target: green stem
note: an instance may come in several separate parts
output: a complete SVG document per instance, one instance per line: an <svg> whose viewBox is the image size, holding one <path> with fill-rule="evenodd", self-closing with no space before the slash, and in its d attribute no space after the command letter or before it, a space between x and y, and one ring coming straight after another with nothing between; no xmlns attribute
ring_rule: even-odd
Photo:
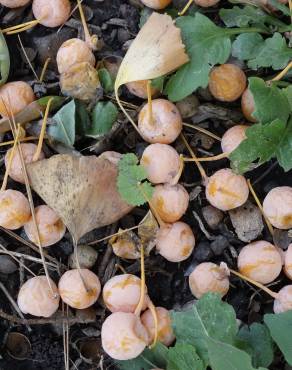
<svg viewBox="0 0 292 370"><path fill-rule="evenodd" d="M279 27L278 32L281 33L285 32L292 31L292 24L288 25L284 26L286 27Z"/></svg>

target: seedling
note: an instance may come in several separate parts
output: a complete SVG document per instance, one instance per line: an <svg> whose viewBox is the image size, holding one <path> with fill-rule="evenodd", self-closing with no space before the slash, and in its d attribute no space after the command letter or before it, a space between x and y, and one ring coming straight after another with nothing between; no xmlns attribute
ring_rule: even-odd
<svg viewBox="0 0 292 370"><path fill-rule="evenodd" d="M286 186L279 186L281 187L276 187L271 190L266 196L263 202L263 211L266 216L272 225L277 228L282 229L288 229L292 228L292 187Z"/></svg>
<svg viewBox="0 0 292 370"><path fill-rule="evenodd" d="M63 301L71 307L78 309L84 309L89 307L93 305L97 300L100 294L101 290L101 285L98 277L91 271L87 269L74 269L68 271L64 273L59 281L58 287L60 295Z"/></svg>
<svg viewBox="0 0 292 370"><path fill-rule="evenodd" d="M275 280L279 275L282 269L282 259L280 254L276 247L270 243L265 241L256 241L245 246L240 252L238 258L238 268L241 274L246 276L254 280L263 284L267 284Z"/></svg>
<svg viewBox="0 0 292 370"><path fill-rule="evenodd" d="M292 280L292 245L291 243L288 247L287 251L285 252L284 265L284 271L287 277Z"/></svg>
<svg viewBox="0 0 292 370"><path fill-rule="evenodd" d="M53 280L44 276L37 276L32 278L31 278L24 283L20 289L18 296L17 302L19 307L22 312L26 314L30 314L36 316L49 317L53 315L57 310L59 306L59 299L58 290ZM48 283L48 278L50 283Z"/></svg>
<svg viewBox="0 0 292 370"><path fill-rule="evenodd" d="M15 8L24 6L28 4L32 0L0 0L0 4L6 7L11 8Z"/></svg>
<svg viewBox="0 0 292 370"><path fill-rule="evenodd" d="M168 310L162 307L155 307L156 312L158 321L158 328L155 327L155 321L154 323L153 313L149 309L142 314L141 319L142 323L146 329L148 333L149 338L152 343L155 340L156 330L158 330L157 340L164 344L166 346L170 346L174 342L175 338L174 332L173 332L170 314Z"/></svg>
<svg viewBox="0 0 292 370"><path fill-rule="evenodd" d="M182 119L178 109L174 104L167 100L163 99L156 99L151 102L148 102L142 109L139 114L138 121L138 126L139 132L145 141L152 143L169 144L176 140L180 133L182 129Z"/></svg>
<svg viewBox="0 0 292 370"><path fill-rule="evenodd" d="M241 108L244 115L247 120L251 122L257 122L257 119L253 117L253 114L255 110L255 104L253 96L250 90L247 88L242 95L241 100Z"/></svg>
<svg viewBox="0 0 292 370"><path fill-rule="evenodd" d="M198 299L202 297L205 294L209 292L219 293L222 297L226 295L229 289L229 274L228 270L223 266L219 266L211 262L205 262L196 266L192 273L190 274L189 279L189 283L190 289L193 295Z"/></svg>
<svg viewBox="0 0 292 370"><path fill-rule="evenodd" d="M243 125L236 125L227 130L224 134L221 141L221 146L223 153L229 154L237 148L244 139L245 141L246 137L245 132L248 127L249 126Z"/></svg>
<svg viewBox="0 0 292 370"><path fill-rule="evenodd" d="M172 224L166 224L163 226L161 226L157 234L156 245L156 249L160 255L161 255L166 259L171 262L180 262L186 260L191 254L194 248L195 244L195 238L193 233L190 227L186 223L178 221Z"/></svg>
<svg viewBox="0 0 292 370"><path fill-rule="evenodd" d="M166 8L171 2L171 0L141 0L141 1L144 5L148 7L156 10L160 10Z"/></svg>
<svg viewBox="0 0 292 370"><path fill-rule="evenodd" d="M130 93L138 97L143 99L147 99L148 95L148 89L147 91L148 81L146 80L142 80L140 81L135 81L127 83L126 86ZM151 95L152 97L156 95L159 91L154 87L153 87L150 82L150 87Z"/></svg>
<svg viewBox="0 0 292 370"><path fill-rule="evenodd" d="M134 313L137 306L139 302L141 294L141 279L131 274L124 274L115 276L109 280L107 282L104 286L103 291L103 299L106 306L112 313L117 312L121 312ZM145 292L145 296L144 303L142 309L147 308L149 298Z"/></svg>
<svg viewBox="0 0 292 370"><path fill-rule="evenodd" d="M224 64L213 68L209 76L209 89L212 95L217 99L224 102L231 102L237 100L243 93L246 87L246 77L243 71L237 66L233 64Z"/></svg>

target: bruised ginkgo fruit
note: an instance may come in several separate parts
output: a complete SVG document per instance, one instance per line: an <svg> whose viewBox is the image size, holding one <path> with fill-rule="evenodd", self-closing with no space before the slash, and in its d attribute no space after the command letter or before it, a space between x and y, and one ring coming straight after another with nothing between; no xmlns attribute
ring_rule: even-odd
<svg viewBox="0 0 292 370"><path fill-rule="evenodd" d="M192 273L190 274L189 279L189 283L190 289L193 295L198 299L202 297L206 293L210 292L219 293L222 297L228 293L229 287L229 277L226 269L211 262L205 262L196 266Z"/></svg>
<svg viewBox="0 0 292 370"><path fill-rule="evenodd" d="M170 346L174 342L175 338L174 332L173 332L170 314L168 310L162 307L155 307L156 312L158 324L158 333L157 340L164 344L166 346ZM141 319L142 323L147 330L150 342L153 342L155 338L155 323L154 319L153 314L149 308L142 314Z"/></svg>
<svg viewBox="0 0 292 370"><path fill-rule="evenodd" d="M112 277L104 286L103 291L103 299L106 306L111 312L123 312L134 313L140 299L141 289L141 279L131 274L123 274ZM145 294L144 305L143 309L145 309L147 306L148 297L146 293Z"/></svg>
<svg viewBox="0 0 292 370"><path fill-rule="evenodd" d="M284 271L287 277L292 280L292 244L290 244L285 254L284 261Z"/></svg>
<svg viewBox="0 0 292 370"><path fill-rule="evenodd" d="M280 229L288 229L292 228L292 187L288 186L282 186L280 187L276 187L271 190L266 196L263 202L263 210L265 215L273 226Z"/></svg>
<svg viewBox="0 0 292 370"><path fill-rule="evenodd" d="M18 305L21 311L26 314L30 314L36 316L49 317L53 315L57 310L59 306L59 300L58 290L53 280L49 278L50 284L49 284L46 276L37 276L32 278L31 278L24 283L20 289L17 300Z"/></svg>
<svg viewBox="0 0 292 370"><path fill-rule="evenodd" d="M217 4L220 0L194 0L196 5L203 7L211 7Z"/></svg>
<svg viewBox="0 0 292 370"><path fill-rule="evenodd" d="M101 285L98 276L91 271L87 269L73 269L64 273L59 281L58 287L60 295L63 301L71 307L78 309L84 309L89 307L93 305L97 300L100 294L101 290Z"/></svg>
<svg viewBox="0 0 292 370"><path fill-rule="evenodd" d="M292 285L286 285L288 286L284 286L278 293L278 297L274 300L274 308L273 306L274 311L276 314L285 312L291 310L292 310Z"/></svg>
<svg viewBox="0 0 292 370"><path fill-rule="evenodd" d="M223 211L231 210L240 206L244 204L248 198L249 192L248 184L246 180L243 176L235 174L231 169L226 168L217 171L208 179L206 187L206 197L209 202L215 207Z"/></svg>
<svg viewBox="0 0 292 370"><path fill-rule="evenodd" d="M70 16L71 9L70 0L33 0L32 9L34 16L39 22L43 26L52 28L60 26L68 20Z"/></svg>
<svg viewBox="0 0 292 370"><path fill-rule="evenodd" d="M141 0L142 3L146 6L153 9L158 10L164 9L166 7L170 4L172 0Z"/></svg>
<svg viewBox="0 0 292 370"><path fill-rule="evenodd" d="M28 4L32 0L0 0L0 5L2 5L9 8L15 8L24 6Z"/></svg>
<svg viewBox="0 0 292 370"><path fill-rule="evenodd" d="M54 210L46 205L41 205L35 208L35 216L41 243L42 247L47 247L55 244L60 241L63 237L66 231L66 227L61 219ZM38 236L32 216L29 220L24 226L24 230L27 236L33 243L38 244Z"/></svg>
<svg viewBox="0 0 292 370"><path fill-rule="evenodd" d="M183 222L178 221L172 224L166 224L163 226L161 226L157 234L156 243L156 248L159 254L163 256L166 259L171 262L180 262L186 260L191 254L195 245L195 238L190 226Z"/></svg>
<svg viewBox="0 0 292 370"><path fill-rule="evenodd" d="M148 81L146 80L142 80L138 81L135 81L127 83L126 86L130 93L131 93L134 95L143 99L146 99L148 96L147 91L147 87ZM152 86L150 87L151 91L151 96L154 96L158 94L159 90Z"/></svg>
<svg viewBox="0 0 292 370"><path fill-rule="evenodd" d="M259 241L253 242L243 247L239 254L237 264L238 262L238 268L240 273L245 276L258 282L263 284L267 284L275 280L279 275L282 269L282 259L280 254L278 250L275 246L270 243L266 241L261 240Z"/></svg>
<svg viewBox="0 0 292 370"><path fill-rule="evenodd" d="M29 220L30 216L30 208L29 203L26 197L20 192L12 189L8 189L0 192L0 226L11 230L15 230L23 226Z"/></svg>
<svg viewBox="0 0 292 370"><path fill-rule="evenodd" d="M231 102L237 100L241 96L244 91L246 87L246 77L243 71L237 66L233 64L224 64L213 68L209 76L209 89L212 95L217 99L221 101L227 102Z"/></svg>
<svg viewBox="0 0 292 370"><path fill-rule="evenodd" d="M133 313L117 312L107 317L102 326L101 333L102 347L107 354L114 359L119 360L129 360L135 358L141 354L149 342L148 334L139 317Z"/></svg>
<svg viewBox="0 0 292 370"><path fill-rule="evenodd" d="M245 133L248 126L244 125L236 125L227 130L224 134L221 141L221 147L223 152L226 153L230 153L236 149L240 144L240 143L246 139L246 133Z"/></svg>
<svg viewBox="0 0 292 370"><path fill-rule="evenodd" d="M178 184L174 185L165 184L163 185L158 185L156 186L151 200L154 207L163 221L170 223L178 221L184 214L188 208L189 200L189 194L182 185Z"/></svg>
<svg viewBox="0 0 292 370"><path fill-rule="evenodd" d="M11 165L8 173L9 175L13 180L24 184L26 182L25 181L22 168L21 155L20 157L19 153L17 149L14 153ZM33 158L35 154L38 146L32 143L21 143L20 146L21 146L21 150L25 164L28 164L33 162ZM14 148L10 148L6 153L5 158L5 166L7 167L9 163L10 156L13 149ZM41 150L41 152L38 159L40 160L44 158L44 154Z"/></svg>
<svg viewBox="0 0 292 370"><path fill-rule="evenodd" d="M140 162L146 170L148 180L155 184L166 183L171 183L174 179L178 173L180 168L180 159L179 155L176 150L172 147L166 144L157 144L150 144L144 151Z"/></svg>
<svg viewBox="0 0 292 370"><path fill-rule="evenodd" d="M152 101L152 114L151 114L148 103L142 108L139 114L138 121L138 125L139 131L144 140L150 143L154 143L169 144L176 140L181 132L182 128L182 119L179 111L177 107L171 102L165 99L156 99Z"/></svg>
<svg viewBox="0 0 292 370"><path fill-rule="evenodd" d="M257 119L253 117L253 114L255 110L255 104L253 96L249 89L247 88L242 95L241 100L241 105L242 111L246 119L251 122L257 122Z"/></svg>
<svg viewBox="0 0 292 370"><path fill-rule="evenodd" d="M82 40L77 38L73 38L64 42L59 49L57 53L56 59L59 73L65 72L68 68L77 63L87 62L93 66L95 65L95 57L93 53L86 43Z"/></svg>
<svg viewBox="0 0 292 370"><path fill-rule="evenodd" d="M12 114L15 115L21 111L25 108L36 99L33 91L29 84L25 82L21 81L16 81L7 83L0 88L0 115L4 117L8 117Z"/></svg>

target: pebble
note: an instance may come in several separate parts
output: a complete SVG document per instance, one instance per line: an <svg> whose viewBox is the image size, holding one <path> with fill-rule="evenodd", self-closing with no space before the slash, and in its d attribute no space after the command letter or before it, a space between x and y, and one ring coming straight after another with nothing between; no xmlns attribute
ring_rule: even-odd
<svg viewBox="0 0 292 370"><path fill-rule="evenodd" d="M219 236L216 236L214 241L211 242L210 247L212 251L216 256L220 256L229 245L229 241L228 240L225 236L221 235L217 235Z"/></svg>
<svg viewBox="0 0 292 370"><path fill-rule="evenodd" d="M196 114L198 110L199 102L198 98L194 95L190 95L185 98L177 103L176 104L177 107L183 119L185 118L189 118Z"/></svg>
<svg viewBox="0 0 292 370"><path fill-rule="evenodd" d="M201 241L194 249L193 256L198 262L202 262L207 261L212 257L213 253L209 242L205 241Z"/></svg>

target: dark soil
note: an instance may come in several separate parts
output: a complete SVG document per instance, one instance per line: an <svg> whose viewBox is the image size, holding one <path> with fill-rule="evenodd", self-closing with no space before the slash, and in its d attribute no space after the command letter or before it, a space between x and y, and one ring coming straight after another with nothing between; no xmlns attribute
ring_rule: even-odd
<svg viewBox="0 0 292 370"><path fill-rule="evenodd" d="M193 199L186 214L183 219L191 226L196 236L196 247L191 258L180 264L169 263L160 256L153 253L146 260L147 283L149 294L155 305L161 306L171 309L180 309L194 300L189 290L187 277L197 264L204 261L224 262L236 269L236 255L245 244L237 238L227 212L215 228L211 230L202 214L202 208L208 204L205 197L198 172L193 164L188 164L185 169L181 181L192 195ZM25 325L16 325L2 318L0 324L0 370L59 370L64 368L63 341L62 327L54 325L32 325L30 333ZM108 1L86 0L82 2L88 7L89 21L93 31L99 35L105 44L102 50L97 53L98 60L108 56L121 56L125 53L127 42L135 36L139 29L140 11L138 1L114 0ZM64 40L82 35L81 25L76 15L56 35L56 30L51 30L40 26L20 35L23 44L38 75L48 55L54 60L57 49ZM226 298L229 303L233 305L239 319L246 323L260 321L263 314L272 311L272 303L269 297L236 278L231 278L232 286ZM199 112L188 121L197 123L221 136L227 128L244 120L241 115L239 104L227 105L212 101L207 91L199 91L197 95L201 103ZM37 83L21 51L17 36L7 37L12 63L9 81L23 79L30 83L39 97L51 94L60 94L55 63L51 63L44 84ZM96 143L91 140L79 141L75 149L83 150L83 154L98 154L102 151L112 149L123 153L131 151L140 156L146 144L136 134L129 125L124 122L112 135L104 140L91 151L86 148ZM98 337L102 322L106 313L101 301L95 305L96 321L89 324L76 324L70 327L70 368L74 369L73 363L80 370L99 368L98 363L88 364L81 359L76 344L80 339ZM283 172L276 163L270 162L251 172L249 175L261 200L272 187L292 184L292 174ZM98 260L92 270L98 275L103 283L116 273L115 263L119 263L130 273L139 274L139 262L130 262L117 259L105 242L98 247L99 255ZM31 351L25 360L15 360L8 353L5 345L8 333L12 331L25 334L31 342ZM111 234L121 227L130 227L138 223L146 213L146 208L141 207L125 217L117 224L91 232L82 242L86 243ZM6 27L32 19L30 6L20 11L9 11L0 6L0 27ZM27 271L18 268L12 274L0 273L0 280L15 300L20 284L28 278ZM67 233L64 239L49 250L50 255L66 266L72 249L71 236ZM16 238L0 229L0 243L10 250L20 252L38 257L38 255ZM206 150L202 136L189 129L185 129L185 133L190 143L195 144L199 153L207 151L215 154L221 151L216 143ZM17 317L16 313L0 288L0 309ZM207 174L228 165L227 161L204 163ZM276 235L284 250L289 243L288 233L284 231ZM103 369L115 369L115 365L104 355L100 359L103 363ZM37 274L42 272L41 265L30 261L24 263ZM274 284L273 289L278 290L289 281L281 275ZM142 101L135 98L124 90L123 99L141 105ZM3 158L6 149L0 148L0 180L4 173ZM273 370L285 370L280 357L276 358ZM202 222L210 235L206 236L194 214L194 210ZM272 241L266 226L260 238ZM51 147L44 148L48 155L55 153ZM183 148L182 143L178 141L175 146L182 152ZM51 275L56 281L58 276L55 271ZM11 181L9 187L19 187ZM20 230L17 235L26 238ZM8 133L2 140L11 138Z"/></svg>

